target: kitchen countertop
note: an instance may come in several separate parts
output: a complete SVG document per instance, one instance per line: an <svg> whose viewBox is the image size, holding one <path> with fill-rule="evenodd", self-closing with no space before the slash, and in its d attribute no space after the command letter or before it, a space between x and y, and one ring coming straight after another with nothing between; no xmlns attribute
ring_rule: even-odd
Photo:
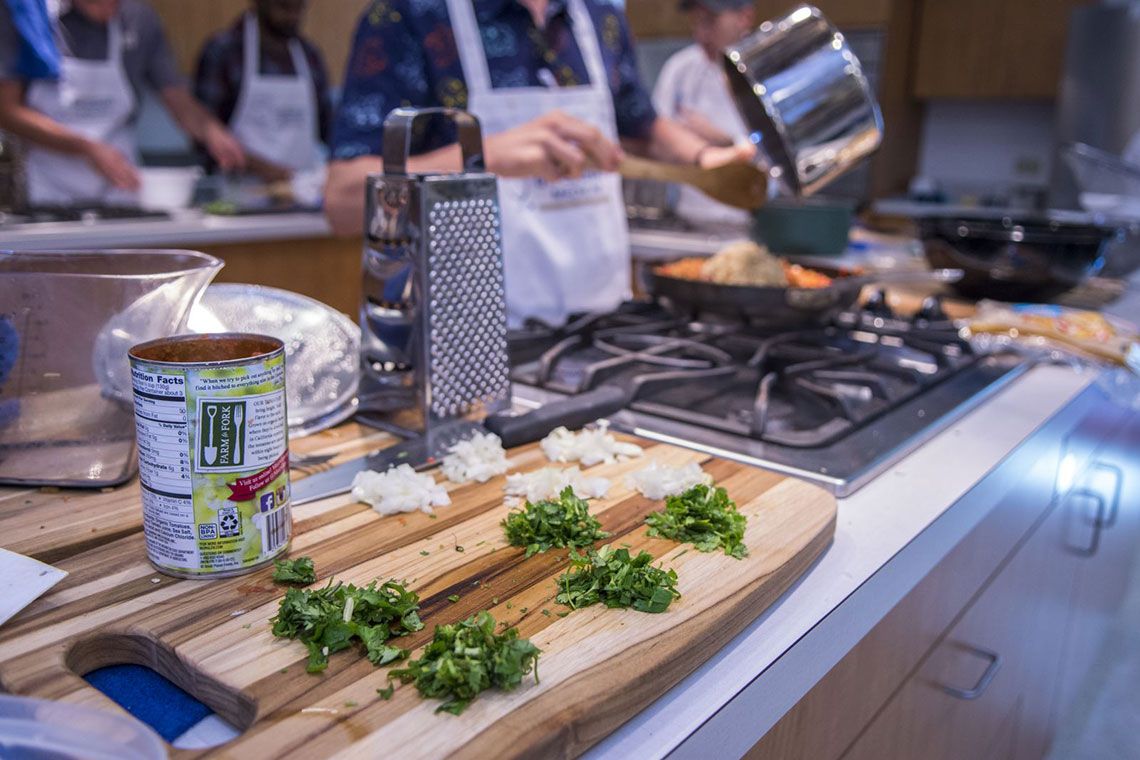
<svg viewBox="0 0 1140 760"><path fill-rule="evenodd" d="M989 512L975 503L955 503L1030 435L1092 383L1100 373L1057 366L1040 366L1031 370L857 492L840 501L835 542L788 594L674 689L593 748L589 757L737 757L746 752L883 618ZM991 424L996 417L1003 420L1001 427Z"/></svg>
<svg viewBox="0 0 1140 760"><path fill-rule="evenodd" d="M14 250L40 250L76 247L91 248L136 247L182 247L278 240L323 238L331 234L322 212L303 212L226 216L208 215L193 209L174 213L170 219L104 220L93 222L61 222L22 224L0 227L0 248Z"/></svg>
<svg viewBox="0 0 1140 760"><path fill-rule="evenodd" d="M784 597L691 675L588 752L590 758L732 757L741 756L837 663L986 516L993 502L959 500L1015 449L1098 378L1100 372L1050 365L1033 368L853 495L841 500L834 543ZM195 741L217 742L233 734L209 718L192 731ZM997 416L1004 421L999 428L991 423Z"/></svg>

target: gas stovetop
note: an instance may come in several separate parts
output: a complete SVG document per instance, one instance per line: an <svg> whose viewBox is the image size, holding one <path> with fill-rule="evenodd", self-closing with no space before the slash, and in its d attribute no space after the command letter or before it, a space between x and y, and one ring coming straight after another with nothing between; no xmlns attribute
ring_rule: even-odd
<svg viewBox="0 0 1140 760"><path fill-rule="evenodd" d="M510 345L516 399L536 404L610 385L620 386L632 398L627 410L611 418L615 425L651 438L676 442L818 481L840 495L850 493L973 406L1020 369L1021 360L1009 354L977 355L944 315L937 300L929 300L917 317L908 319L892 314L880 293L861 311L841 314L828 324L769 334L735 323L690 321L678 318L651 303L627 303L612 314L583 316L558 329L535 323L511 334Z"/></svg>

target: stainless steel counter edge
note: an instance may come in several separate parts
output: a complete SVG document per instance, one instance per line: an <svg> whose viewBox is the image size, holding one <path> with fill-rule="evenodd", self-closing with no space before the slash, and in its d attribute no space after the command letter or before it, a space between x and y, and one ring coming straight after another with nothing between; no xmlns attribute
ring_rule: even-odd
<svg viewBox="0 0 1140 760"><path fill-rule="evenodd" d="M854 646L992 509L993 499L961 498L1045 423L1060 412L1097 378L1098 372L1043 365L1032 370L853 495L840 501L835 542L787 594L712 658L656 702L593 748L588 757L739 757L753 745Z"/></svg>
<svg viewBox="0 0 1140 760"><path fill-rule="evenodd" d="M306 212L232 216L214 216L195 211L177 212L171 219L106 220L89 223L69 222L26 224L0 228L0 249L23 251L69 248L158 247L188 247L202 245L240 243L275 240L327 238L331 233L322 213Z"/></svg>

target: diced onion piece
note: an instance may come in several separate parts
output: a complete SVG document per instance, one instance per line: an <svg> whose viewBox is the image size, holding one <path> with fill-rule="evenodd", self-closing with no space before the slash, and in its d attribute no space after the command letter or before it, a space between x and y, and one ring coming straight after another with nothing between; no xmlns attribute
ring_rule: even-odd
<svg viewBox="0 0 1140 760"><path fill-rule="evenodd" d="M456 443L442 461L442 472L447 479L455 483L465 483L473 481L482 483L498 475L505 473L508 468L508 460L500 438L492 433L476 433L472 438Z"/></svg>
<svg viewBox="0 0 1140 760"><path fill-rule="evenodd" d="M691 462L682 467L672 467L660 464L654 459L646 467L627 476L627 483L648 498L654 500L661 500L669 496L677 495L698 484L711 485L713 480L709 474L704 472L696 462Z"/></svg>
<svg viewBox="0 0 1140 760"><path fill-rule="evenodd" d="M553 462L580 462L585 468L602 463L611 463L637 457L643 453L641 447L634 444L617 441L615 437L608 432L608 423L601 419L593 428L587 428L575 433L564 427L557 428L541 441L540 445L547 457Z"/></svg>
<svg viewBox="0 0 1140 760"><path fill-rule="evenodd" d="M445 488L437 483L431 475L417 473L409 464L402 464L384 472L366 471L358 473L353 481L352 496L358 500L370 504L375 511L383 515L420 510L430 514L433 507L450 505L450 499Z"/></svg>
<svg viewBox="0 0 1140 760"><path fill-rule="evenodd" d="M524 499L533 503L539 501L557 498L561 491L569 485L577 496L584 499L604 497L611 485L608 479L600 477L592 477L584 475L579 467L565 468L546 467L529 473L515 473L507 476L506 491L508 505L514 505Z"/></svg>

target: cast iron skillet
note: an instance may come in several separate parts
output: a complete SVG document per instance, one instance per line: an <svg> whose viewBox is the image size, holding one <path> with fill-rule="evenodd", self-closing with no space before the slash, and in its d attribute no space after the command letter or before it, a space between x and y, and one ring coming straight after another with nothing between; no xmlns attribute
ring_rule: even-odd
<svg viewBox="0 0 1140 760"><path fill-rule="evenodd" d="M787 327L824 322L855 303L865 285L889 283L953 283L962 277L962 270L944 269L927 272L884 272L868 275L852 275L835 268L813 266L812 268L833 278L831 285L821 288L810 288L730 285L672 277L659 273L656 268L649 269L647 276L649 292L668 308L681 316L697 319L703 314L712 314L767 328Z"/></svg>

